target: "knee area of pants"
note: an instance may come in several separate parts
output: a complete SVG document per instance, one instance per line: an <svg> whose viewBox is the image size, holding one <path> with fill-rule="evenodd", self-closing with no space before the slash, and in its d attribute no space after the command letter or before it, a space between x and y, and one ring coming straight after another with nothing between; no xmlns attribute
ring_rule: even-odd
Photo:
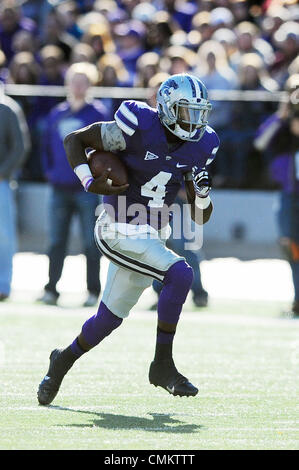
<svg viewBox="0 0 299 470"><path fill-rule="evenodd" d="M168 271L164 279L164 285L170 287L172 292L172 297L174 301L180 303L185 301L193 282L193 271L192 267L188 265L185 261L180 261L171 266Z"/></svg>

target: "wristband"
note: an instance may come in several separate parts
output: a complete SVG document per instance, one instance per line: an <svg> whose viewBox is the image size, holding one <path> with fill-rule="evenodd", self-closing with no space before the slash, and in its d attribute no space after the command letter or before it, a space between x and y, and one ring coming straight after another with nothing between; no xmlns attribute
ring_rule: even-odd
<svg viewBox="0 0 299 470"><path fill-rule="evenodd" d="M87 163L85 164L81 164L75 167L74 170L75 173L80 180L82 185L83 185L85 191L87 192L90 185L94 180L88 164Z"/></svg>
<svg viewBox="0 0 299 470"><path fill-rule="evenodd" d="M208 196L204 198L203 198L196 196L195 201L195 203L196 207L202 210L206 209L209 205L210 205L211 201L210 197Z"/></svg>

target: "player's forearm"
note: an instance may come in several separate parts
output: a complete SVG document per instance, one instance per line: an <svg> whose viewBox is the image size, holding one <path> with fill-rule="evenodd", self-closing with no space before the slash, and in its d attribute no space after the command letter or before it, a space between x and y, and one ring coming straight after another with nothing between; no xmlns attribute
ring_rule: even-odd
<svg viewBox="0 0 299 470"><path fill-rule="evenodd" d="M211 200L210 199L209 204L206 208L202 209L197 205L195 201L190 205L191 215L192 220L198 225L202 225L208 222L211 216L213 209L213 205Z"/></svg>
<svg viewBox="0 0 299 470"><path fill-rule="evenodd" d="M128 184L117 186L110 185L108 181L111 168L106 168L100 177L94 178L89 167L86 152L87 148L99 151L108 150L113 146L110 143L113 139L114 122L98 122L91 125L68 134L64 140L64 146L67 158L70 164L80 181L85 190L92 193L106 195L115 194L119 194L127 190ZM114 146L113 150L121 150L120 146Z"/></svg>
<svg viewBox="0 0 299 470"><path fill-rule="evenodd" d="M64 140L64 146L69 163L73 169L78 166L87 163L87 159L85 151L88 148L100 151L104 150L113 152L122 151L126 148L126 143L121 130L113 120L108 122L97 122L91 125L68 134Z"/></svg>
<svg viewBox="0 0 299 470"><path fill-rule="evenodd" d="M202 225L208 222L211 216L213 210L213 206L212 202L209 197L202 199L195 195L196 194L191 195L190 192L187 192L187 197L190 209L191 218L197 225Z"/></svg>
<svg viewBox="0 0 299 470"><path fill-rule="evenodd" d="M208 222L212 213L213 209L213 205L211 201L209 196L202 198L198 197L195 192L193 182L191 181L185 181L185 185L187 198L189 204L190 210L191 219L198 225L202 225Z"/></svg>
<svg viewBox="0 0 299 470"><path fill-rule="evenodd" d="M103 150L103 146L101 136L101 128L100 123L96 123L91 125L73 132L67 135L64 140L64 146L67 158L70 164L73 169L79 165L87 163L86 149L89 148L97 150Z"/></svg>
<svg viewBox="0 0 299 470"><path fill-rule="evenodd" d="M64 141L64 146L67 158L70 165L73 170L76 166L87 163L87 159L85 151L85 147L78 137L75 133L70 133L72 134L67 135Z"/></svg>

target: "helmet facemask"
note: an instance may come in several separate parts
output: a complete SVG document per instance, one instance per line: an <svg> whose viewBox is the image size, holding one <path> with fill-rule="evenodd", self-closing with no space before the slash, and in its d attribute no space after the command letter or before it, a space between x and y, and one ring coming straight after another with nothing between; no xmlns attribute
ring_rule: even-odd
<svg viewBox="0 0 299 470"><path fill-rule="evenodd" d="M200 103L190 103L186 100L181 100L173 104L172 111L175 117L175 121L174 128L169 130L183 140L194 141L200 140L205 130L208 123L208 117L212 107L210 103L206 100L202 99ZM199 134L196 138L194 138L198 130L200 130Z"/></svg>

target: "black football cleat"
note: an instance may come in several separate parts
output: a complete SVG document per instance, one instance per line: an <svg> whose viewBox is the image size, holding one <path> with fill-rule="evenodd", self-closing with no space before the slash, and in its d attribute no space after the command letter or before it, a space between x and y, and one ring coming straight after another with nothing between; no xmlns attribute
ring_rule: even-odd
<svg viewBox="0 0 299 470"><path fill-rule="evenodd" d="M38 391L37 393L38 401L40 405L49 405L53 401L59 390L61 383L66 372L62 373L57 366L57 360L62 350L56 349L51 352L50 357L50 363L48 371L46 375L42 381L39 385Z"/></svg>
<svg viewBox="0 0 299 470"><path fill-rule="evenodd" d="M171 394L175 396L184 396L188 397L197 395L198 389L190 383L188 379L178 372L175 366L173 361L170 360L166 361L153 361L150 366L149 375L149 379L150 383L157 387L158 386L162 387Z"/></svg>

